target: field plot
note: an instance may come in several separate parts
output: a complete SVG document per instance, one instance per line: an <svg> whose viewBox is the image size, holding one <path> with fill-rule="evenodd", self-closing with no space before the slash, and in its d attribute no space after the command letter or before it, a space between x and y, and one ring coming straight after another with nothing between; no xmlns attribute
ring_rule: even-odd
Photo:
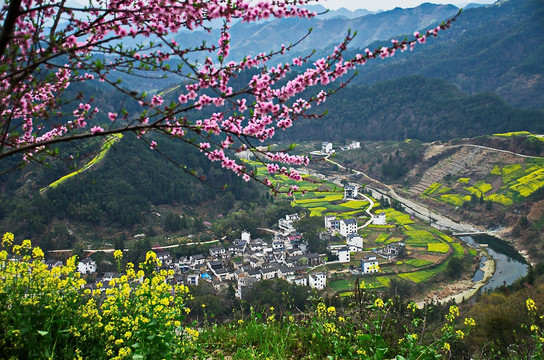
<svg viewBox="0 0 544 360"><path fill-rule="evenodd" d="M438 266L438 267L431 269L422 270L418 271L399 274L397 276L405 280L407 280L411 281L415 283L419 283L427 281L437 274L438 273L442 271L443 266Z"/></svg>
<svg viewBox="0 0 544 360"><path fill-rule="evenodd" d="M393 222L402 225L413 224L414 222L410 217L410 215L400 212L391 208L386 209L378 212L384 212L386 215L386 219L388 223Z"/></svg>
<svg viewBox="0 0 544 360"><path fill-rule="evenodd" d="M414 267L423 267L428 265L433 264L433 262L428 260L422 259L408 259L410 260L406 260L405 263Z"/></svg>
<svg viewBox="0 0 544 360"><path fill-rule="evenodd" d="M436 191L442 187L442 184L438 183L432 183L424 192L423 190L422 196L429 196L436 192Z"/></svg>
<svg viewBox="0 0 544 360"><path fill-rule="evenodd" d="M449 251L449 247L448 244L444 243L429 243L427 249L428 252L435 252L442 253L446 253Z"/></svg>
<svg viewBox="0 0 544 360"><path fill-rule="evenodd" d="M94 165L100 162L105 156L113 144L120 140L124 136L121 134L112 134L106 136L102 143L101 148L98 154L88 163L82 168L62 177L39 191L44 191L48 188L56 188L56 187L70 178L79 174L89 169Z"/></svg>
<svg viewBox="0 0 544 360"><path fill-rule="evenodd" d="M541 168L535 171L534 171L528 175L522 177L516 180L516 183L509 188L517 192L522 196L525 197L529 196L544 186L544 168Z"/></svg>
<svg viewBox="0 0 544 360"><path fill-rule="evenodd" d="M381 233L375 240L376 243L382 243L386 241L390 236L390 234L385 233Z"/></svg>
<svg viewBox="0 0 544 360"><path fill-rule="evenodd" d="M452 244L454 251L454 257L461 258L463 258L465 254L465 253L464 249L462 245L458 243L454 243Z"/></svg>

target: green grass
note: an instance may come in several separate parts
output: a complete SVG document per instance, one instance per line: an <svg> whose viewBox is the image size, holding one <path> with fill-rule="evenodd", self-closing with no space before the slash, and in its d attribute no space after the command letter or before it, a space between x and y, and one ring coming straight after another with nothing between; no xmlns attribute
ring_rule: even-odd
<svg viewBox="0 0 544 360"><path fill-rule="evenodd" d="M341 279L343 280L338 280L330 282L329 285L334 291L339 292L345 291L349 291L353 290L353 281L345 280L347 279Z"/></svg>
<svg viewBox="0 0 544 360"><path fill-rule="evenodd" d="M416 267L421 267L429 265L433 263L433 262L428 260L422 259L410 259L405 261L406 264Z"/></svg>
<svg viewBox="0 0 544 360"><path fill-rule="evenodd" d="M463 246L459 243L454 243L452 244L454 251L454 257L461 258L465 257L464 256L464 250Z"/></svg>
<svg viewBox="0 0 544 360"><path fill-rule="evenodd" d="M434 276L441 271L440 266L435 268L431 269L422 270L414 272L399 274L397 276L403 279L411 281L415 283L419 283L428 281L430 279Z"/></svg>

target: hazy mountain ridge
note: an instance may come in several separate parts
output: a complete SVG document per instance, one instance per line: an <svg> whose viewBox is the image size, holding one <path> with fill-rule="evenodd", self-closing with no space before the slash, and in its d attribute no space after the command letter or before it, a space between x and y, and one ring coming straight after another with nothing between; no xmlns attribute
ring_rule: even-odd
<svg viewBox="0 0 544 360"><path fill-rule="evenodd" d="M398 8L388 11L347 19L343 16L328 18L326 14L308 20L294 19L282 19L252 24L238 22L231 27L231 58L240 59L249 54L253 55L263 52L280 49L283 44L293 43L305 36L309 29L313 28L311 35L296 47L290 57L295 53L308 53L315 49L320 50L329 49L340 43L350 29L359 33L351 44L351 48L364 47L373 41L384 40L394 36L426 27L454 15L459 10L453 5L435 5L427 3L411 9L402 9ZM191 33L180 33L175 39L181 44L194 46L199 45L204 41L208 43L215 43L218 38L218 30L214 30L210 33L199 32Z"/></svg>

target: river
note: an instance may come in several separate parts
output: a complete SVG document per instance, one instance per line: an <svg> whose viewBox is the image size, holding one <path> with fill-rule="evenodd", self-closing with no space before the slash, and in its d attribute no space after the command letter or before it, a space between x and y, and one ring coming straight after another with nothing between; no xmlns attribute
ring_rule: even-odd
<svg viewBox="0 0 544 360"><path fill-rule="evenodd" d="M487 244L487 253L495 262L495 271L489 281L479 290L483 292L505 285L510 285L521 277L526 275L528 266L522 256L515 248L503 240L490 235L478 235L474 236L461 236L460 239L474 248L479 248L481 244ZM406 199L400 196L391 189L385 191L367 186L367 188L387 198L394 198L404 205L406 212L423 220L428 221L430 217L432 221L432 226L440 230L449 230L461 232L468 232L483 231L473 225L460 223L455 222L443 215L432 212L426 207L411 200ZM473 281L475 282L482 279L483 272L479 269L474 276ZM480 268L483 268L485 261L489 260L487 257L480 263Z"/></svg>
<svg viewBox="0 0 544 360"><path fill-rule="evenodd" d="M499 239L489 235L479 235L474 237L470 236L462 236L459 238L474 248L479 248L481 244L486 244L488 254L495 262L495 271L491 279L481 288L481 292L492 290L503 285L510 285L518 279L527 274L528 266L521 255L509 244ZM483 275L482 270L477 270L472 281L479 281ZM481 259L480 268L482 268L488 259L485 257Z"/></svg>

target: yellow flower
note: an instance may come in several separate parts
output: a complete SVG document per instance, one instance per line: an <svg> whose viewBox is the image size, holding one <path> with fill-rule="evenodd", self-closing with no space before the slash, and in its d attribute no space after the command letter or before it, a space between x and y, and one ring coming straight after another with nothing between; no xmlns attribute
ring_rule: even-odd
<svg viewBox="0 0 544 360"><path fill-rule="evenodd" d="M449 313L445 315L445 319L448 321L453 322L457 315L458 317L459 315L459 310L457 306L456 305L452 305L449 309Z"/></svg>
<svg viewBox="0 0 544 360"><path fill-rule="evenodd" d="M472 318L465 318L464 323L467 326L475 326L476 324L474 319Z"/></svg>
<svg viewBox="0 0 544 360"><path fill-rule="evenodd" d="M5 232L2 238L2 244L4 247L8 247L12 245L13 243L14 238L14 234L10 232Z"/></svg>
<svg viewBox="0 0 544 360"><path fill-rule="evenodd" d="M187 328L186 326L185 331L189 336L192 340L194 340L198 339L199 333L198 331L188 327Z"/></svg>
<svg viewBox="0 0 544 360"><path fill-rule="evenodd" d="M377 307L382 308L384 307L384 303L382 299L381 298L377 298L379 299L376 299L374 305Z"/></svg>
<svg viewBox="0 0 544 360"><path fill-rule="evenodd" d="M288 319L290 322L294 322L294 318L291 314Z"/></svg>
<svg viewBox="0 0 544 360"><path fill-rule="evenodd" d="M526 301L527 310L530 311L536 311L537 309L535 302L530 298L529 297Z"/></svg>
<svg viewBox="0 0 544 360"><path fill-rule="evenodd" d="M336 311L334 306L331 306L327 308L327 312L330 314L335 314Z"/></svg>
<svg viewBox="0 0 544 360"><path fill-rule="evenodd" d="M37 247L33 249L32 253L32 257L37 260L42 260L44 258L44 254L42 250L38 247Z"/></svg>
<svg viewBox="0 0 544 360"><path fill-rule="evenodd" d="M538 331L538 326L537 326L533 324L534 325L531 325L530 329L533 333L534 332Z"/></svg>
<svg viewBox="0 0 544 360"><path fill-rule="evenodd" d="M326 323L323 325L326 332L329 333L336 333L337 331L335 324L330 323Z"/></svg>
<svg viewBox="0 0 544 360"><path fill-rule="evenodd" d="M345 318L341 316L338 317L339 322L345 322Z"/></svg>
<svg viewBox="0 0 544 360"><path fill-rule="evenodd" d="M270 307L270 311L274 311L275 308L272 306Z"/></svg>
<svg viewBox="0 0 544 360"><path fill-rule="evenodd" d="M123 257L123 253L122 251L118 249L119 250L115 250L113 254L114 258L118 261L120 261Z"/></svg>
<svg viewBox="0 0 544 360"><path fill-rule="evenodd" d="M239 325L241 325L245 322L244 321L243 319L239 319L238 322Z"/></svg>
<svg viewBox="0 0 544 360"><path fill-rule="evenodd" d="M366 355L366 351L361 349L358 349L357 352L358 355Z"/></svg>
<svg viewBox="0 0 544 360"><path fill-rule="evenodd" d="M450 344L448 343L444 343L443 348L444 351L450 351L451 347L450 349Z"/></svg>
<svg viewBox="0 0 544 360"><path fill-rule="evenodd" d="M459 339L463 339L465 334L464 333L463 331L459 330L456 331L457 337Z"/></svg>

